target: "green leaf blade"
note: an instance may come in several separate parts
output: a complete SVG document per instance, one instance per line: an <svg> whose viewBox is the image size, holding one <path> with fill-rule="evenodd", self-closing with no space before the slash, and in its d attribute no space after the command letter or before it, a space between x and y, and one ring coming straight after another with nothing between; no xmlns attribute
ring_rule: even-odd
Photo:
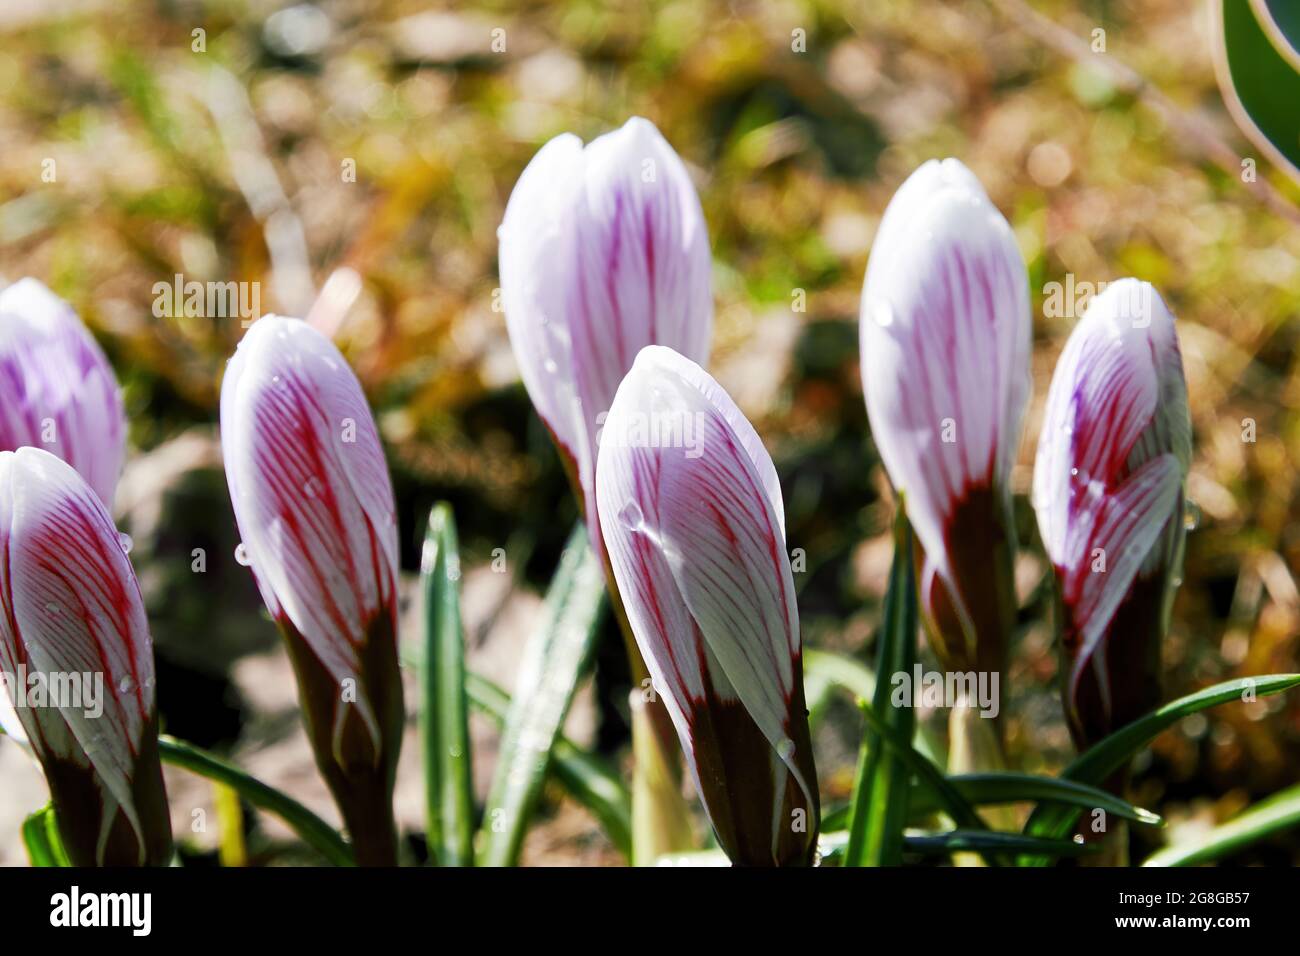
<svg viewBox="0 0 1300 956"><path fill-rule="evenodd" d="M306 843L332 863L339 866L352 866L356 864L353 851L334 828L297 801L218 757L190 744L165 735L159 735L160 756L164 762L185 769L211 780L226 784L252 805L280 817Z"/></svg>
<svg viewBox="0 0 1300 956"><path fill-rule="evenodd" d="M52 805L48 805L27 817L22 826L21 831L31 867L49 868L70 867L71 863L63 847L57 824L56 816Z"/></svg>
<svg viewBox="0 0 1300 956"><path fill-rule="evenodd" d="M1183 867L1216 862L1235 852L1292 827L1300 826L1300 783L1287 789L1247 809L1233 819L1191 840L1168 847L1155 853L1142 864L1148 867Z"/></svg>
<svg viewBox="0 0 1300 956"><path fill-rule="evenodd" d="M1060 778L1008 772L992 772L950 776L946 779L964 799L973 806L1027 802L1042 803L1062 803L1081 808L1100 809L1114 816L1148 826L1164 826L1164 819L1149 811L1135 806L1100 788ZM928 814L946 810L930 788L917 782L910 798L911 817L915 820Z"/></svg>
<svg viewBox="0 0 1300 956"><path fill-rule="evenodd" d="M473 866L473 837L474 809L463 631L460 610L460 562L457 532L451 507L443 501L431 508L421 561L421 587L424 603L423 653L420 658L420 731L424 765L428 842L431 856L443 866Z"/></svg>
<svg viewBox="0 0 1300 956"><path fill-rule="evenodd" d="M569 537L560 566L546 596L541 625L528 642L502 736L501 749L487 803L486 845L480 861L487 866L511 866L517 862L527 825L548 770L553 749L577 687L589 661L605 605L605 583L603 571L587 540L585 528L579 523Z"/></svg>
<svg viewBox="0 0 1300 956"><path fill-rule="evenodd" d="M1110 735L1086 751L1061 773L1062 778L1097 787L1162 732L1185 717L1228 702L1254 699L1283 692L1300 684L1300 674L1282 674L1239 679L1221 683L1168 703ZM1066 836L1074 826L1080 811L1078 807L1055 805L1038 807L1028 820L1023 831L1026 835L1057 839ZM1044 859L1023 858L1020 865L1047 865Z"/></svg>
<svg viewBox="0 0 1300 956"><path fill-rule="evenodd" d="M875 671L877 679L872 690L873 710L879 715L883 728L870 727L863 737L851 806L848 843L845 849L845 866L896 866L902 863L903 833L908 811L909 777L901 755L879 745L881 729L909 745L916 725L915 712L910 707L892 708L889 698L889 674L911 672L916 653L917 610L911 529L901 509L895 524L895 545Z"/></svg>
<svg viewBox="0 0 1300 956"><path fill-rule="evenodd" d="M626 859L632 860L632 814L630 793L615 769L605 760L584 750L565 737L559 736L552 750L551 772L572 797L584 805L599 821L609 839ZM470 672L467 676L467 687L471 703L499 725L503 725L510 706L510 697L504 690L480 675Z"/></svg>

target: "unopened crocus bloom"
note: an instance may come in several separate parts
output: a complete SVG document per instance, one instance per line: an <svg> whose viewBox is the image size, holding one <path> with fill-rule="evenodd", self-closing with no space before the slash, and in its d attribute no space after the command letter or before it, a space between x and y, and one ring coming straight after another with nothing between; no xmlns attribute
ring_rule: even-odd
<svg viewBox="0 0 1300 956"><path fill-rule="evenodd" d="M228 365L221 394L221 438L228 484L242 540L241 559L251 566L264 600L284 636L296 672L303 715L318 764L342 812L362 864L394 864L396 847L391 801L404 717L396 641L398 548L393 489L376 428L358 380L334 344L300 320L267 315L252 325Z"/></svg>
<svg viewBox="0 0 1300 956"><path fill-rule="evenodd" d="M1059 630L1068 677L1063 686L1066 713L1076 744L1084 748L1157 706L1160 700L1160 647L1178 577L1184 538L1184 485L1189 465L1191 438L1185 379L1172 315L1151 285L1128 278L1112 284L1092 300L1059 359L1049 391L1034 473L1034 502L1042 539L1055 571L1059 593Z"/></svg>
<svg viewBox="0 0 1300 956"><path fill-rule="evenodd" d="M813 859L818 821L818 792L803 695L800 632L791 569L786 550L782 497L775 469L757 434L721 387L695 363L666 347L643 348L619 389L601 437L596 494L605 544L634 635L660 697L666 704L721 847L737 865L805 865Z"/></svg>
<svg viewBox="0 0 1300 956"><path fill-rule="evenodd" d="M26 447L0 453L0 667L5 683L4 726L28 746L41 765L48 782L63 844L75 866L165 865L171 856L171 832L160 761L152 647L139 586L118 534L100 497L68 464L44 450Z"/></svg>
<svg viewBox="0 0 1300 956"><path fill-rule="evenodd" d="M1016 613L1013 573L1015 537L1009 482L1029 390L1030 319L1026 270L1009 225L988 198L976 177L956 159L925 162L898 190L886 210L873 246L862 297L860 322L862 376L873 439L895 489L900 493L918 543L920 609L935 651L948 671L1002 672Z"/></svg>
<svg viewBox="0 0 1300 956"><path fill-rule="evenodd" d="M71 464L111 509L123 462L126 426L123 404L114 373L102 351L72 309L35 278L25 278L0 291L0 451L27 446L43 448Z"/></svg>
<svg viewBox="0 0 1300 956"><path fill-rule="evenodd" d="M596 553L603 551L593 496L597 434L620 383L642 346L664 344L700 363L707 361L712 323L709 239L699 200L683 163L650 121L632 117L621 129L598 137L584 147L579 137L565 133L548 142L527 165L511 195L500 231L500 272L505 312L513 350L531 400L556 441L584 511Z"/></svg>

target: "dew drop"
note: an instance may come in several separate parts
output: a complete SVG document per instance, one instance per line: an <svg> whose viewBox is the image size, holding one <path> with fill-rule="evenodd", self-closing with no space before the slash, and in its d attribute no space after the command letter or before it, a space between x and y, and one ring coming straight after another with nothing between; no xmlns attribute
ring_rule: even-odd
<svg viewBox="0 0 1300 956"><path fill-rule="evenodd" d="M239 564L246 567L251 565L251 561L245 544L241 542L237 546L234 553L235 560Z"/></svg>
<svg viewBox="0 0 1300 956"><path fill-rule="evenodd" d="M544 368L547 373L555 375L558 370L557 363L552 359L547 358L544 363Z"/></svg>
<svg viewBox="0 0 1300 956"><path fill-rule="evenodd" d="M1073 477L1078 477L1079 471L1077 467L1072 467L1070 470L1070 475Z"/></svg>
<svg viewBox="0 0 1300 956"><path fill-rule="evenodd" d="M130 694L134 689L134 682L130 676L125 676L119 681L118 688L119 692L123 694Z"/></svg>
<svg viewBox="0 0 1300 956"><path fill-rule="evenodd" d="M1199 526L1202 513L1200 507L1193 501L1187 500L1184 513L1184 527L1188 532L1195 531Z"/></svg>
<svg viewBox="0 0 1300 956"><path fill-rule="evenodd" d="M57 615L62 612L62 608L58 603L52 602L48 602L45 606L46 611L52 615Z"/></svg>
<svg viewBox="0 0 1300 956"><path fill-rule="evenodd" d="M130 554L133 547L133 540L130 535L123 533L119 533L118 538L120 547L125 554Z"/></svg>
<svg viewBox="0 0 1300 956"><path fill-rule="evenodd" d="M784 738L779 743L776 749L779 756L784 760L789 759L793 754L795 750L795 746L794 741L788 738Z"/></svg>
<svg viewBox="0 0 1300 956"><path fill-rule="evenodd" d="M883 328L888 328L893 324L894 318L894 313L891 304L886 301L882 301L873 308L872 316L877 325Z"/></svg>
<svg viewBox="0 0 1300 956"><path fill-rule="evenodd" d="M627 528L635 532L641 530L644 524L644 515L638 504L634 501L629 501L618 513L619 521Z"/></svg>

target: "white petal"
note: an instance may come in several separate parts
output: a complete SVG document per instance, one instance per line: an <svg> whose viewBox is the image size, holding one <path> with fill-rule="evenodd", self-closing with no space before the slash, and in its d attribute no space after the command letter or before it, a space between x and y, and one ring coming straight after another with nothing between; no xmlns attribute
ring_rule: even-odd
<svg viewBox="0 0 1300 956"><path fill-rule="evenodd" d="M618 130L600 137L584 148L569 134L550 141L529 164L512 194L501 230L500 267L510 338L526 386L538 412L575 463L594 548L603 550L594 493L595 458L600 424L625 373L642 346L665 344L700 362L706 360L712 325L711 260L706 227L698 197L682 162L651 123L634 117Z"/></svg>
<svg viewBox="0 0 1300 956"><path fill-rule="evenodd" d="M577 395L571 362L568 326L576 268L576 211L581 199L584 159L581 141L570 133L549 140L524 170L510 197L499 233L499 264L504 309L512 346L525 385L538 413L576 460L583 434L575 403Z"/></svg>
<svg viewBox="0 0 1300 956"><path fill-rule="evenodd" d="M1189 468L1191 436L1186 391L1173 317L1150 285L1121 279L1092 300L1059 358L1049 391L1035 465L1034 500L1041 535L1048 553L1058 567L1078 558L1067 550L1075 489L1082 483L1114 488L1129 474L1159 455L1172 453L1182 478Z"/></svg>
<svg viewBox="0 0 1300 956"><path fill-rule="evenodd" d="M949 581L953 575L944 548L944 526L969 487L1005 487L1015 458L1029 386L1030 321L1026 270L1009 226L965 167L953 160L923 165L891 200L874 244L862 300L861 331L862 376L873 438L894 486L905 496L908 515L928 558Z"/></svg>
<svg viewBox="0 0 1300 956"><path fill-rule="evenodd" d="M373 419L356 377L332 343L300 320L266 316L252 326L231 362L222 391L222 444L234 507L244 547L268 608L289 620L336 680L355 679L360 669L359 649L375 616L395 605L398 555L392 487ZM375 729L368 701L358 700L364 717Z"/></svg>
<svg viewBox="0 0 1300 956"><path fill-rule="evenodd" d="M792 577L784 540L779 489L770 456L727 394L700 367L665 347L644 348L618 392L603 435L597 481L602 526L619 585L646 662L667 676L665 696L682 693L698 701L700 676L694 663L703 657L716 661L725 677L714 689L739 700L775 749L785 752L789 733L795 656L799 653L799 632ZM654 563L636 565L631 556L653 555ZM693 662L687 680L681 676L680 660ZM679 601L690 611L689 625L680 612Z"/></svg>
<svg viewBox="0 0 1300 956"><path fill-rule="evenodd" d="M62 759L80 761L83 751L106 786L142 833L134 808L130 780L143 740L144 729L154 710L154 675L151 643L138 584L107 511L99 498L68 464L40 449L24 448L15 453L0 453L0 539L6 559L0 572L0 664L7 673L19 674L21 664L31 673L102 681L102 715L63 700L56 710L24 708L18 712L27 734L38 749L47 748ZM75 748L60 724L60 719L75 739Z"/></svg>
<svg viewBox="0 0 1300 956"><path fill-rule="evenodd" d="M24 446L40 447L70 462L110 507L123 462L126 427L123 404L114 374L101 349L70 307L37 280L28 277L0 291L0 449L11 450Z"/></svg>

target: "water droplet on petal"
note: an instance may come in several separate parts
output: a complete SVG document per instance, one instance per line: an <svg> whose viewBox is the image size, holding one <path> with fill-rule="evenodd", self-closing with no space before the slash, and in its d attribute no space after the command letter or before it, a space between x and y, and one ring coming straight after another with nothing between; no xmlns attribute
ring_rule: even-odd
<svg viewBox="0 0 1300 956"><path fill-rule="evenodd" d="M888 328L893 324L894 316L892 305L886 301L882 301L875 305L872 311L872 317L876 324L883 328Z"/></svg>
<svg viewBox="0 0 1300 956"><path fill-rule="evenodd" d="M1070 475L1073 477L1078 477L1079 471L1077 467L1072 467L1070 470Z"/></svg>
<svg viewBox="0 0 1300 956"><path fill-rule="evenodd" d="M1194 531L1199 527L1201 516L1201 508L1193 501L1187 500L1184 513L1184 528L1188 531Z"/></svg>
<svg viewBox="0 0 1300 956"><path fill-rule="evenodd" d="M558 369L557 363L552 359L547 358L544 363L544 368L547 373L551 374L555 374Z"/></svg>
<svg viewBox="0 0 1300 956"><path fill-rule="evenodd" d="M638 504L634 501L630 501L618 512L618 520L628 529L635 532L640 531L644 524L644 515Z"/></svg>
<svg viewBox="0 0 1300 956"><path fill-rule="evenodd" d="M46 611L53 615L61 614L62 610L60 605L54 602L48 602L45 606Z"/></svg>
<svg viewBox="0 0 1300 956"><path fill-rule="evenodd" d="M131 536L125 533L119 533L118 539L120 547L125 554L130 554L133 547L133 540Z"/></svg>
<svg viewBox="0 0 1300 956"><path fill-rule="evenodd" d="M234 553L235 560L239 564L246 567L251 565L251 559L245 544L241 542L237 546Z"/></svg>
<svg viewBox="0 0 1300 956"><path fill-rule="evenodd" d="M784 738L779 743L776 749L779 756L784 760L789 759L793 754L795 750L795 745L792 739Z"/></svg>
<svg viewBox="0 0 1300 956"><path fill-rule="evenodd" d="M128 694L132 692L134 688L134 682L130 676L125 676L119 681L118 688L119 692L123 694Z"/></svg>

